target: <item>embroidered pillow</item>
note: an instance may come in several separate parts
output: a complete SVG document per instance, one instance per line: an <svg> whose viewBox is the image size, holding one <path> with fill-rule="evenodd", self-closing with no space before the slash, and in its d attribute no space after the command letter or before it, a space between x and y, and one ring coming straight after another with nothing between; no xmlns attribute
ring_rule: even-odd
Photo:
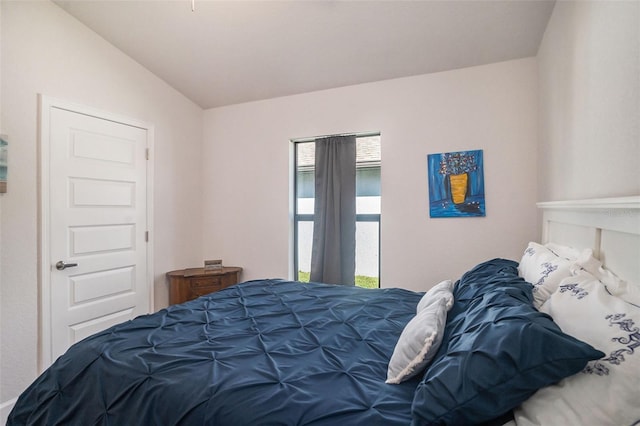
<svg viewBox="0 0 640 426"><path fill-rule="evenodd" d="M450 280L446 280L439 283L427 291L418 304L416 310L418 314L422 309L423 309L429 306L430 304L435 303L442 299L446 300L446 307L448 311L453 304L453 296L452 291L455 284Z"/></svg>
<svg viewBox="0 0 640 426"><path fill-rule="evenodd" d="M628 302L636 305L640 305L640 283L630 283L621 279L602 265L600 261L594 258L583 260L579 260L578 265L583 269L591 274L606 286L608 292L615 296L617 296Z"/></svg>
<svg viewBox="0 0 640 426"><path fill-rule="evenodd" d="M421 309L418 313L405 327L395 347L389 363L386 383L393 384L398 384L420 373L432 360L438 350L441 343L448 310L446 297L438 300Z"/></svg>
<svg viewBox="0 0 640 426"><path fill-rule="evenodd" d="M560 284L558 291L541 307L541 311L549 314L564 332L588 343L605 353L605 357L588 363L582 372L564 379L559 383L540 390L515 411L517 425L632 425L640 419L640 307L627 302L623 298L612 295L604 284L587 272L581 271L574 277L565 278Z"/></svg>
<svg viewBox="0 0 640 426"><path fill-rule="evenodd" d="M572 270L575 264L576 260L563 257L560 256L545 246L532 242L530 242L522 257L518 269L519 275L534 286L533 291L534 305L537 309L544 303L557 288L560 281L572 275Z"/></svg>
<svg viewBox="0 0 640 426"><path fill-rule="evenodd" d="M581 253L580 251L572 247L558 244L550 242L543 245L557 256L572 261L576 260L580 257Z"/></svg>

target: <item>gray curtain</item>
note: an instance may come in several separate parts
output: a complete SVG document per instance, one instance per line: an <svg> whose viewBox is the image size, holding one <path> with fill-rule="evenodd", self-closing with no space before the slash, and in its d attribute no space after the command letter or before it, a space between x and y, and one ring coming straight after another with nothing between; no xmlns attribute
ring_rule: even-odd
<svg viewBox="0 0 640 426"><path fill-rule="evenodd" d="M355 273L355 239L356 215L356 136L337 136L315 140L315 199L310 281L348 285L354 285Z"/></svg>

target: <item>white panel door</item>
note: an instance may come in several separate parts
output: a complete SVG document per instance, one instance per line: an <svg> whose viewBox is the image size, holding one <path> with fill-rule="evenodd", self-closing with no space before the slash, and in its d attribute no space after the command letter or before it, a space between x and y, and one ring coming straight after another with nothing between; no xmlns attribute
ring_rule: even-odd
<svg viewBox="0 0 640 426"><path fill-rule="evenodd" d="M54 360L72 344L94 333L150 311L150 296L147 263L147 129L60 108L52 105L48 110L48 125L42 128L49 133L43 137L48 158L48 175L42 182L48 195L48 226L48 257L49 286L48 291L50 319L50 361Z"/></svg>

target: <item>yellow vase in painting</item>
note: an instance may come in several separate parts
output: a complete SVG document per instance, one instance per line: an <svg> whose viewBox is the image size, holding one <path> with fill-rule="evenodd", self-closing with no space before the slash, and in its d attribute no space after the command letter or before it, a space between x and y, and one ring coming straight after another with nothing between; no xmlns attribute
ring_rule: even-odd
<svg viewBox="0 0 640 426"><path fill-rule="evenodd" d="M463 174L449 175L452 200L454 204L460 204L464 202L466 198L468 177L468 173L461 173Z"/></svg>

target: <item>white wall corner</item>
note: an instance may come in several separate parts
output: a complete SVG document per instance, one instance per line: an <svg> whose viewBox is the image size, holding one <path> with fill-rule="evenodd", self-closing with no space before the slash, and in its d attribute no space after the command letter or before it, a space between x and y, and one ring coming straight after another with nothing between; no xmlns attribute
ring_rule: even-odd
<svg viewBox="0 0 640 426"><path fill-rule="evenodd" d="M13 399L0 403L0 425L5 425L7 422L8 416L16 402L18 398L13 398Z"/></svg>

